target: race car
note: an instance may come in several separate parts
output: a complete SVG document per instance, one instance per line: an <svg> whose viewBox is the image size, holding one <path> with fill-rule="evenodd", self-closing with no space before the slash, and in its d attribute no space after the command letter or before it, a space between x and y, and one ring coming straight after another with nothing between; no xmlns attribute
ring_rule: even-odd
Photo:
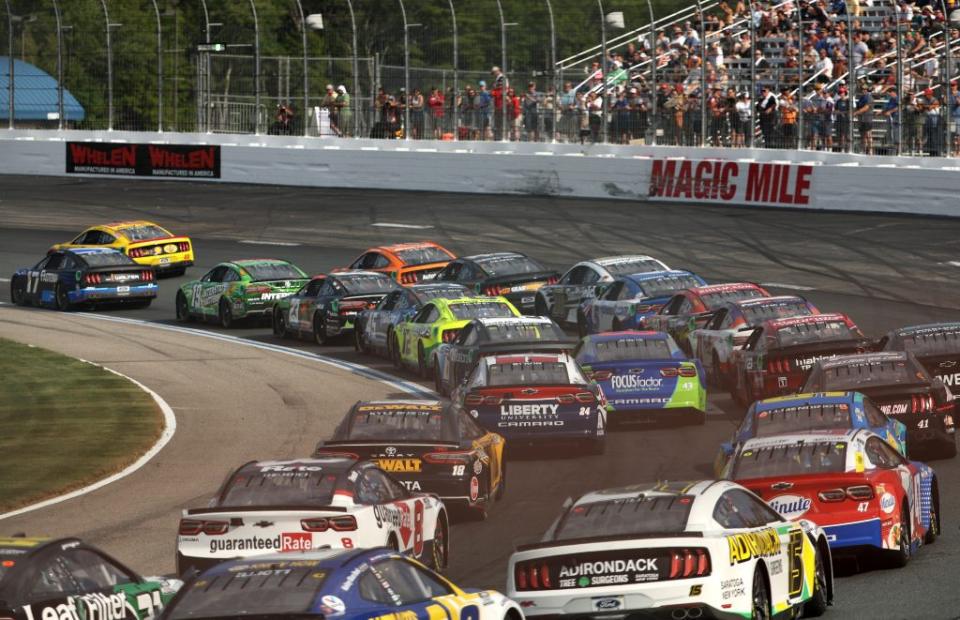
<svg viewBox="0 0 960 620"><path fill-rule="evenodd" d="M706 285L703 279L689 271L655 271L619 276L613 281L598 288L596 296L584 301L577 310L577 326L580 337L606 331L618 331L638 328L644 318L655 313L679 290Z"/></svg>
<svg viewBox="0 0 960 620"><path fill-rule="evenodd" d="M318 345L328 345L339 336L352 333L359 312L373 308L389 293L401 287L385 274L362 271L336 272L326 276L316 276L292 295L279 299L272 307L272 322L274 334L282 338L291 337L312 337Z"/></svg>
<svg viewBox="0 0 960 620"><path fill-rule="evenodd" d="M911 353L894 351L842 356L818 361L811 369L802 389L806 392L822 391L855 390L868 395L884 414L905 424L907 428L907 439L911 457L952 458L957 454L955 416L957 399L941 380L933 378Z"/></svg>
<svg viewBox="0 0 960 620"><path fill-rule="evenodd" d="M449 548L447 510L435 495L410 492L372 462L339 457L248 462L230 474L208 507L183 510L177 540L177 570L181 575L191 568L202 570L226 560L241 557L249 558L277 553L298 553L324 547L352 549L383 546L409 554L441 571L446 565Z"/></svg>
<svg viewBox="0 0 960 620"><path fill-rule="evenodd" d="M580 303L594 297L596 286L611 282L619 275L670 270L663 262L650 256L642 255L624 255L597 258L580 262L576 264L560 277L557 283L543 286L537 291L535 302L535 313L539 316L548 316L556 321L562 326L574 326L576 322L576 313Z"/></svg>
<svg viewBox="0 0 960 620"><path fill-rule="evenodd" d="M699 359L707 374L708 382L716 387L724 387L729 381L731 353L745 344L749 337L749 332L740 332L743 328L757 326L767 320L820 314L819 310L810 302L798 296L776 296L751 299L725 303L715 310L703 326L690 332L688 339L692 354Z"/></svg>
<svg viewBox="0 0 960 620"><path fill-rule="evenodd" d="M394 366L398 368L410 368L415 370L423 377L429 377L434 359L433 351L442 343L453 341L461 330L472 320L478 318L499 318L520 316L518 311L505 297L464 297L456 299L435 298L429 301L412 317L397 324L393 330L393 339L390 349Z"/></svg>
<svg viewBox="0 0 960 620"><path fill-rule="evenodd" d="M160 577L142 577L99 549L76 538L46 538L4 537L0 540L0 618L14 620L72 619L76 618L153 619L182 585L180 580Z"/></svg>
<svg viewBox="0 0 960 620"><path fill-rule="evenodd" d="M194 256L192 243L189 237L176 235L155 223L141 220L118 222L88 228L71 241L54 245L49 252L82 248L110 248L118 250L131 258L138 264L151 267L159 274L168 274L172 276L183 275L188 267L194 265Z"/></svg>
<svg viewBox="0 0 960 620"><path fill-rule="evenodd" d="M354 322L354 341L356 349L368 353L381 353L391 358L390 346L393 339L393 330L397 324L412 317L426 302L434 298L455 299L472 296L472 292L462 285L450 283L427 283L411 285L392 291L383 297L374 308L359 311Z"/></svg>
<svg viewBox="0 0 960 620"><path fill-rule="evenodd" d="M855 429L866 428L877 434L903 455L907 456L907 430L904 424L888 417L864 394L852 392L806 393L757 401L751 405L731 441L722 444L713 468L719 477L728 460L742 443L755 437L767 437L805 432Z"/></svg>
<svg viewBox="0 0 960 620"><path fill-rule="evenodd" d="M939 488L936 475L930 467L917 461L909 461L885 441L867 429L785 435L746 440L728 464L726 476L752 490L783 516L790 519L804 518L815 522L824 530L833 555L858 555L865 551L883 550L894 566L904 566L921 545L932 543L941 531Z"/></svg>
<svg viewBox="0 0 960 620"><path fill-rule="evenodd" d="M706 320L705 314L720 307L724 303L734 301L771 296L766 290L754 283L740 282L693 287L682 291L674 295L660 307L656 314L644 316L640 328L669 333L681 348L689 351L688 334L698 327L697 320L699 316L701 324Z"/></svg>
<svg viewBox="0 0 960 620"><path fill-rule="evenodd" d="M478 295L505 297L524 314L531 314L535 312L536 293L542 286L557 283L560 274L546 268L536 261L523 254L514 252L498 252L457 258L449 263L436 277L437 281L453 282L462 284L475 290Z"/></svg>
<svg viewBox="0 0 960 620"><path fill-rule="evenodd" d="M121 303L147 307L158 294L158 287L153 269L140 266L127 256L116 250L104 248L80 248L71 250L54 250L32 268L20 268L10 278L10 295L12 303L23 306L33 305L67 311L81 304Z"/></svg>
<svg viewBox="0 0 960 620"><path fill-rule="evenodd" d="M452 341L442 343L434 349L433 358L434 382L436 391L443 395L449 394L472 370L481 356L495 353L528 352L571 351L576 345L576 341L568 338L561 328L548 317L510 317L506 318L485 318L475 319L463 327Z"/></svg>
<svg viewBox="0 0 960 620"><path fill-rule="evenodd" d="M869 344L860 330L848 316L838 313L825 313L811 316L769 320L742 333L748 336L746 343L731 353L728 388L735 401L742 404L749 404L756 400L803 391L807 392L824 390L800 390L807 373L817 360L865 351Z"/></svg>
<svg viewBox="0 0 960 620"><path fill-rule="evenodd" d="M588 454L603 454L606 444L606 403L599 387L586 378L572 357L565 353L517 353L482 357L466 380L452 393L451 400L459 410L466 412L484 428L505 437L509 445L569 443L584 447Z"/></svg>
<svg viewBox="0 0 960 620"><path fill-rule="evenodd" d="M219 263L201 278L182 285L176 294L176 319L181 322L187 322L197 319L217 322L224 328L234 327L239 320L271 318L274 301L292 295L308 282L309 276L294 264L278 259L245 259Z"/></svg>
<svg viewBox="0 0 960 620"><path fill-rule="evenodd" d="M706 402L706 390L699 362L689 359L676 345L667 333L647 331L623 331L587 336L581 340L573 354L584 373L598 384L607 401L608 420L610 425L639 417L704 424L705 420Z"/></svg>
<svg viewBox="0 0 960 620"><path fill-rule="evenodd" d="M780 618L823 615L833 598L834 591L830 550L824 532L811 521L785 519L751 492L730 481L700 481L638 485L592 492L566 504L563 512L538 543L520 545L510 558L506 593L524 609L527 616L591 618Z"/></svg>
<svg viewBox="0 0 960 620"><path fill-rule="evenodd" d="M928 324L901 328L890 332L879 341L877 350L888 351L910 351L930 374L939 379L949 388L960 388L960 321L950 323Z"/></svg>
<svg viewBox="0 0 960 620"><path fill-rule="evenodd" d="M305 552L294 557L288 554L273 554L252 559L231 560L209 569L184 586L167 608L160 620L188 620L246 618L277 620L281 618L327 618L405 620L444 618L479 620L523 620L523 613L517 605L498 592L491 590L466 592L416 560L385 549L326 549Z"/></svg>
<svg viewBox="0 0 960 620"><path fill-rule="evenodd" d="M485 518L494 501L502 497L506 485L503 436L481 429L472 418L437 401L397 400L360 402L354 405L335 430L330 440L319 442L314 457L335 456L372 460L410 491L423 491L438 495L447 507L457 507L467 509L480 518Z"/></svg>
<svg viewBox="0 0 960 620"><path fill-rule="evenodd" d="M333 269L334 274L341 271L369 271L383 273L400 283L405 285L431 281L452 260L456 258L452 252L434 242L424 241L425 242L404 243L372 248L367 250L353 261L347 269Z"/></svg>

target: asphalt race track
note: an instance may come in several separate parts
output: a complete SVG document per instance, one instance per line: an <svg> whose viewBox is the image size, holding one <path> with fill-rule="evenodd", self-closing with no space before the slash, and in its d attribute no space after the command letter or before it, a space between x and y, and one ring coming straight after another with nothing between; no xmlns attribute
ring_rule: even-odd
<svg viewBox="0 0 960 620"><path fill-rule="evenodd" d="M806 295L823 310L845 311L872 337L898 325L957 319L960 306L955 284L960 273L960 220L953 220L541 198L346 191L166 182L0 177L0 301L9 302L8 279L15 268L35 264L52 243L68 240L88 224L136 218L151 219L194 239L198 263L185 277L161 281L161 297L147 310L105 310L97 314L172 325L176 287L225 259L261 256L288 258L311 273L345 265L365 248L383 243L430 238L460 254L519 249L562 271L580 258L621 253L650 253L674 267L692 269L711 281L753 280L780 292ZM102 545L144 573L172 572L175 534L180 508L204 503L230 469L251 458L304 456L356 399L400 394L399 389L304 357L151 326L4 306L0 306L0 334L106 364L155 388L174 408L180 424L173 442L143 470L91 495L0 523L0 533L76 534ZM742 413L726 396L712 395L707 423L704 427L636 429L612 433L605 457L536 454L511 462L507 495L487 521L454 525L449 575L463 586L504 588L506 561L514 543L537 538L555 517L564 499L595 488L640 482L708 477L719 442L728 438ZM960 596L953 559L960 555L960 460L933 462L941 481L944 533L934 546L921 549L906 569L845 568L829 618L960 618ZM322 350L312 343L275 340L266 327L251 326L230 331L253 345L268 343L393 372L383 360L357 355L349 342ZM189 329L215 335L223 331L211 325Z"/></svg>

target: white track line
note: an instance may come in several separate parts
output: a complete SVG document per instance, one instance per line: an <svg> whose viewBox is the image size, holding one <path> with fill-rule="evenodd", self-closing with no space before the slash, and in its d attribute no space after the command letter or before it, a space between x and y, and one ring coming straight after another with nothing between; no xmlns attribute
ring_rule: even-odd
<svg viewBox="0 0 960 620"><path fill-rule="evenodd" d="M10 279L8 278L0 278L0 282L10 282Z"/></svg>
<svg viewBox="0 0 960 620"><path fill-rule="evenodd" d="M87 494L128 476L142 468L146 464L167 445L174 435L176 430L176 418L172 409L164 399L151 389L134 379L113 369L85 360L79 360L99 367L129 381L151 396L160 408L164 418L164 429L161 435L151 448L133 463L119 472L80 489L21 508L0 515L0 521L57 504Z"/></svg>
<svg viewBox="0 0 960 620"><path fill-rule="evenodd" d="M241 240L238 242L242 244L259 245L276 246L289 247L293 247L300 246L300 243L292 242L271 241L249 240Z"/></svg>
<svg viewBox="0 0 960 620"><path fill-rule="evenodd" d="M809 291L816 290L815 287L773 282L767 282L765 283L761 283L762 286L767 287L781 288L785 289L803 291Z"/></svg>
<svg viewBox="0 0 960 620"><path fill-rule="evenodd" d="M414 224L392 223L374 223L370 226L377 227L391 228L414 229L430 229L435 228L431 225L418 225Z"/></svg>

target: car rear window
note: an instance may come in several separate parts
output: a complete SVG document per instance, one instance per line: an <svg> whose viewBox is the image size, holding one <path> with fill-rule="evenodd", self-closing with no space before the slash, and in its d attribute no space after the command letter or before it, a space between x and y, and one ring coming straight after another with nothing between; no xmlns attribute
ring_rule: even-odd
<svg viewBox="0 0 960 620"><path fill-rule="evenodd" d="M545 271L544 267L534 260L524 256L499 256L474 260L489 277L496 277L527 274Z"/></svg>
<svg viewBox="0 0 960 620"><path fill-rule="evenodd" d="M439 298L446 299L454 299L464 297L470 297L474 294L468 289L460 285L455 285L451 286L439 286L428 288L415 290L414 293L420 302L424 303L430 300Z"/></svg>
<svg viewBox="0 0 960 620"><path fill-rule="evenodd" d="M506 303L498 301L492 301L488 302L464 303L449 304L450 311L457 320L467 320L479 318L506 318L516 316L510 306Z"/></svg>
<svg viewBox="0 0 960 620"><path fill-rule="evenodd" d="M420 247L392 251L405 265L413 266L431 263L447 262L455 258L438 247Z"/></svg>
<svg viewBox="0 0 960 620"><path fill-rule="evenodd" d="M258 618L300 617L310 611L329 573L321 567L321 562L308 560L291 560L287 561L251 562L230 566L227 573L202 577L186 586L186 591L168 611L166 617L172 620L199 618L232 618L248 616Z"/></svg>
<svg viewBox="0 0 960 620"><path fill-rule="evenodd" d="M526 385L566 385L571 383L566 366L563 362L522 362L520 363L498 363L489 365L487 371L487 386Z"/></svg>
<svg viewBox="0 0 960 620"><path fill-rule="evenodd" d="M672 358L672 351L667 340L662 338L643 339L639 338L622 338L622 339L598 341L594 343L596 360L601 362L639 360L663 360Z"/></svg>
<svg viewBox="0 0 960 620"><path fill-rule="evenodd" d="M93 252L91 253L84 253L79 255L84 263L91 267L104 267L130 265L136 265L135 261L122 253L116 252Z"/></svg>
<svg viewBox="0 0 960 620"><path fill-rule="evenodd" d="M379 274L363 274L359 275L341 276L336 279L346 288L348 295L359 295L384 293L393 290L398 286L393 280L386 276Z"/></svg>
<svg viewBox="0 0 960 620"><path fill-rule="evenodd" d="M770 303L757 303L741 307L748 324L756 325L766 320L791 317L796 316L806 316L814 314L807 303L801 300L794 301L781 301Z"/></svg>
<svg viewBox="0 0 960 620"><path fill-rule="evenodd" d="M845 321L838 320L834 321L816 321L797 323L792 325L780 327L776 332L776 342L781 348L832 341L847 341L857 339L860 335L850 328Z"/></svg>
<svg viewBox="0 0 960 620"><path fill-rule="evenodd" d="M701 294L701 298L708 308L715 308L722 303L764 297L764 293L758 289L754 288L746 288L744 289L722 290L721 291L705 293Z"/></svg>
<svg viewBox="0 0 960 620"><path fill-rule="evenodd" d="M138 225L119 229L118 232L129 240L134 242L145 241L161 238L165 238L170 236L169 232L156 225Z"/></svg>
<svg viewBox="0 0 960 620"><path fill-rule="evenodd" d="M654 271L659 271L664 269L664 265L654 259L646 258L638 258L634 259L624 259L608 263L604 262L599 263L613 276L638 273L644 273Z"/></svg>
<svg viewBox="0 0 960 620"><path fill-rule="evenodd" d="M296 267L289 263L273 262L262 262L264 263L245 264L241 266L243 270L247 272L254 281L286 280L289 279L302 279L308 277Z"/></svg>
<svg viewBox="0 0 960 620"><path fill-rule="evenodd" d="M263 464L243 469L231 479L221 495L219 505L228 507L301 505L310 506L326 506L330 505L339 472L329 472L318 466L273 465Z"/></svg>
<svg viewBox="0 0 960 620"><path fill-rule="evenodd" d="M669 495L667 496L641 496L633 498L593 502L575 505L564 514L554 533L554 540L564 540L605 536L636 535L678 533L685 531L689 515L693 502L693 498L685 495Z"/></svg>
<svg viewBox="0 0 960 620"><path fill-rule="evenodd" d="M901 336L903 350L909 351L920 357L960 353L960 326L950 328L911 333Z"/></svg>
<svg viewBox="0 0 960 620"><path fill-rule="evenodd" d="M659 297L666 296L681 290L698 286L703 284L698 278L692 275L687 275L683 276L666 276L653 279L638 281L644 297Z"/></svg>
<svg viewBox="0 0 960 620"><path fill-rule="evenodd" d="M799 442L786 445L757 448L748 448L737 455L732 472L732 479L739 480L778 476L784 476L826 473L843 473L846 468L846 442L815 442L807 443Z"/></svg>
<svg viewBox="0 0 960 620"><path fill-rule="evenodd" d="M380 440L384 441L411 440L443 441L452 439L452 433L441 405L433 407L411 408L396 408L373 405L361 405L354 412L350 427L348 440Z"/></svg>
<svg viewBox="0 0 960 620"><path fill-rule="evenodd" d="M845 404L829 404L827 405L807 405L774 409L759 412L755 417L756 436L763 437L817 430L840 429L849 429L851 425L850 407Z"/></svg>
<svg viewBox="0 0 960 620"><path fill-rule="evenodd" d="M491 343L531 342L550 341L561 341L567 339L566 334L553 323L544 321L535 323L519 322L505 322L485 325L486 340Z"/></svg>
<svg viewBox="0 0 960 620"><path fill-rule="evenodd" d="M929 381L925 371L908 360L888 360L871 363L859 362L844 365L816 366L811 372L806 385L815 386L818 391L854 391L874 387L907 386L916 386L927 385Z"/></svg>

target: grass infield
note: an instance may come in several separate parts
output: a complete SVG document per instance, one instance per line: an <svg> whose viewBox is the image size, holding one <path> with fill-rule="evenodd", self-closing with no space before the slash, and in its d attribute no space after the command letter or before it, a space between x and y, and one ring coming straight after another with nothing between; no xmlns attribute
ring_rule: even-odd
<svg viewBox="0 0 960 620"><path fill-rule="evenodd" d="M127 380L103 369L47 350L0 339L0 513L76 489L119 471L145 453L162 433L163 416L152 397Z"/></svg>

